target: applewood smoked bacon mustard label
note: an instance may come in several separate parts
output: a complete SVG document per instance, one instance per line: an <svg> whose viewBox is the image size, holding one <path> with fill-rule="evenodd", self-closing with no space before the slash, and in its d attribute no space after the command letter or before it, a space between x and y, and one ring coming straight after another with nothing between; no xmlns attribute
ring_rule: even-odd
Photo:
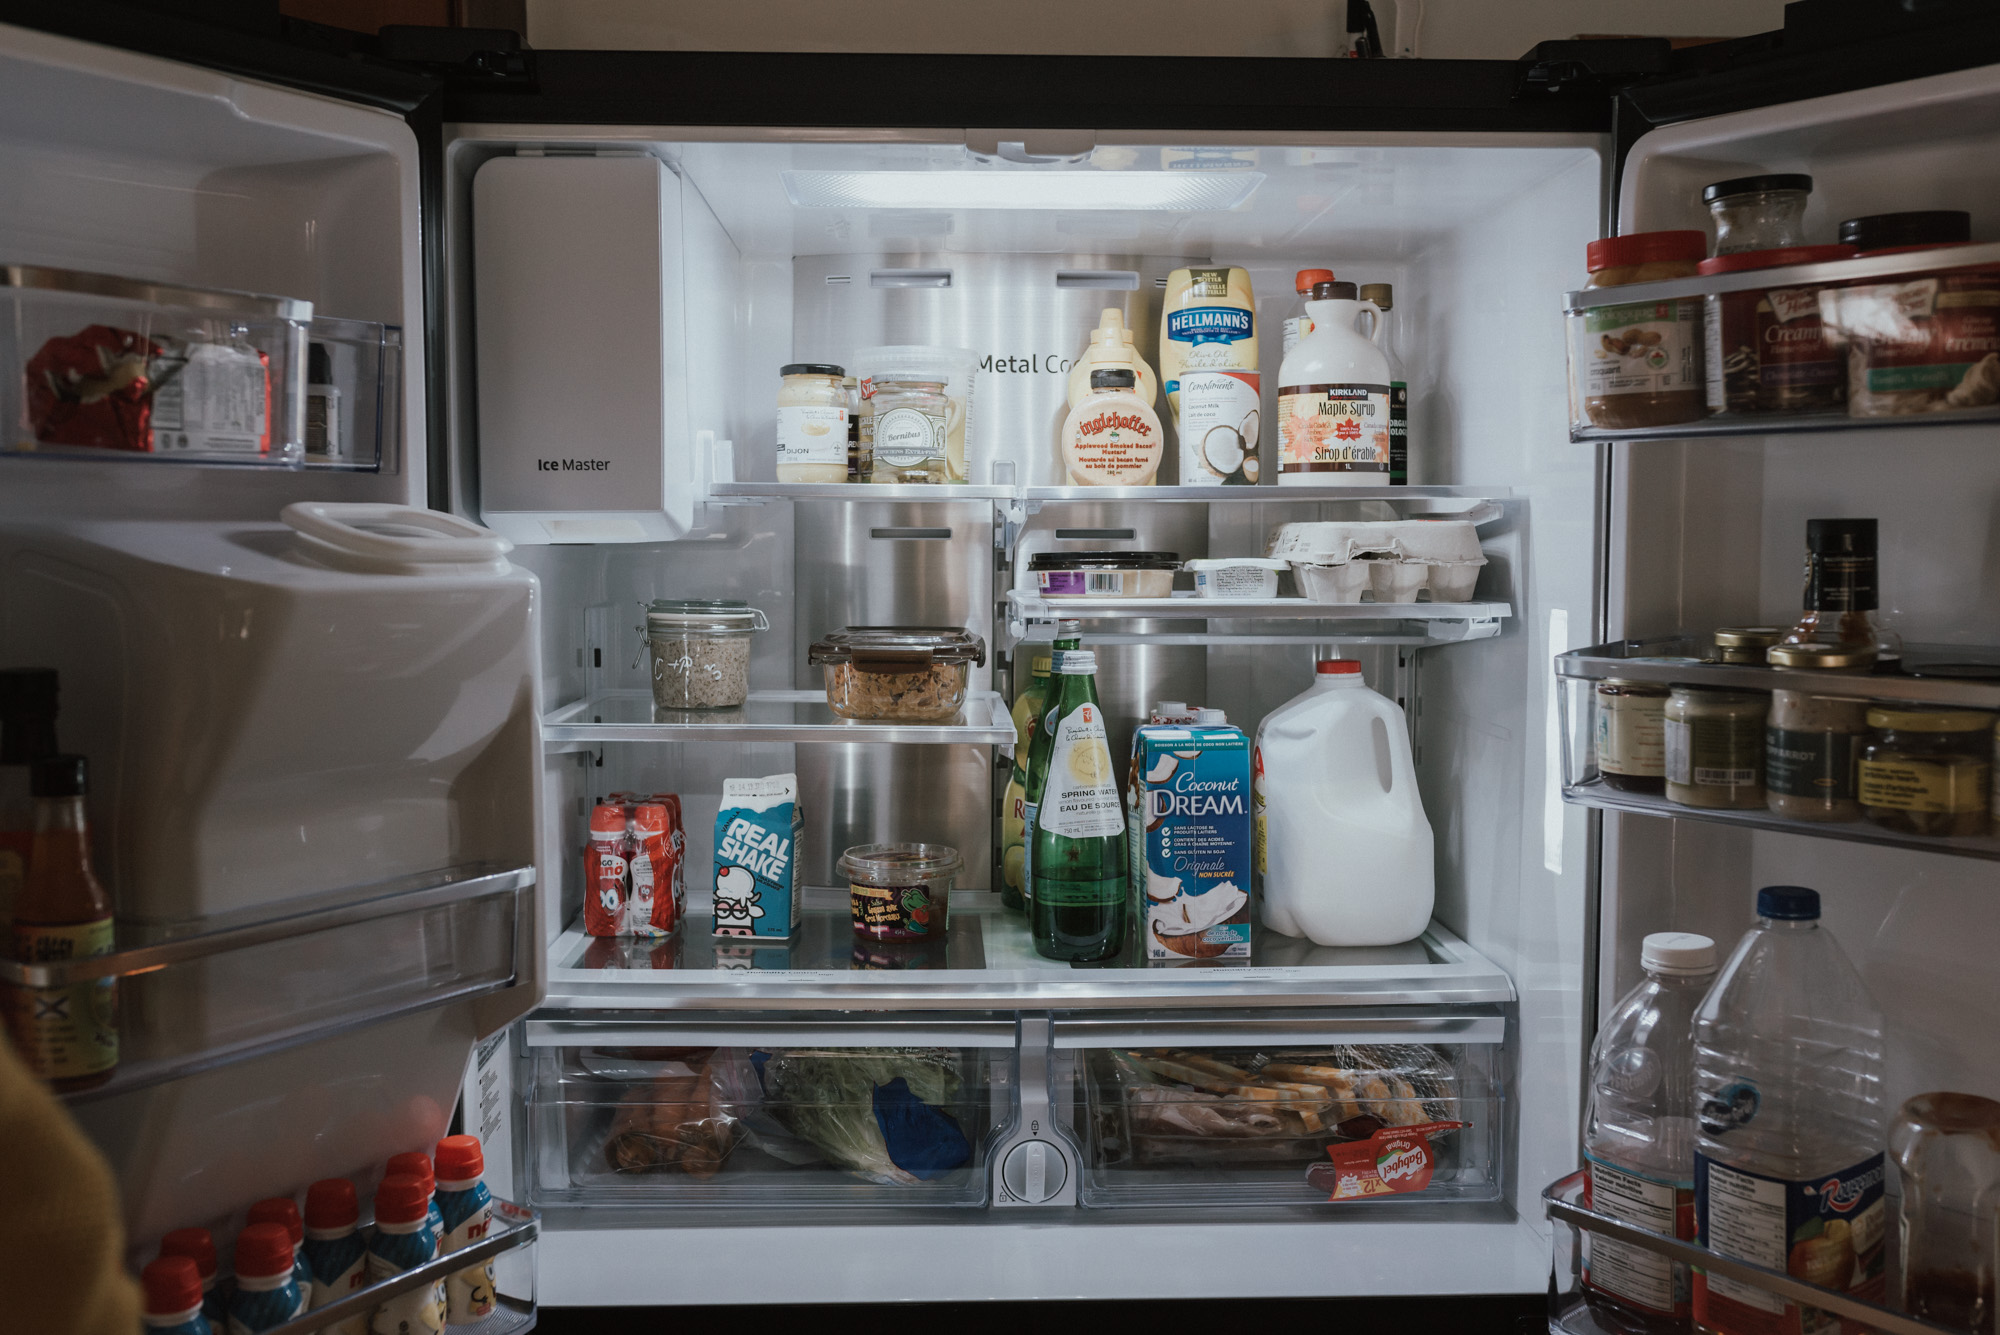
<svg viewBox="0 0 2000 1335"><path fill-rule="evenodd" d="M1137 485L1150 482L1157 473L1164 439L1157 419L1133 394L1116 394L1084 400L1069 424L1067 449L1070 473L1095 485Z"/></svg>
<svg viewBox="0 0 2000 1335"><path fill-rule="evenodd" d="M1321 384L1287 387L1279 398L1279 424L1282 473L1336 472L1381 473L1386 477L1390 461L1390 386L1386 384Z"/></svg>

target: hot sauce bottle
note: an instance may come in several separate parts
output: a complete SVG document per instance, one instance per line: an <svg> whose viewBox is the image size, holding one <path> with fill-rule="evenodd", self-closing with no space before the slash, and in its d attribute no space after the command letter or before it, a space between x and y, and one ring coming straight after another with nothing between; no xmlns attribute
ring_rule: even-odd
<svg viewBox="0 0 2000 1335"><path fill-rule="evenodd" d="M31 788L35 803L35 832L27 875L15 907L12 935L14 959L33 964L66 961L111 953L114 947L113 903L91 869L86 811L87 761L80 755L53 755L37 761L31 768ZM86 1089L107 1081L117 1066L119 1051L116 979L107 977L52 987L19 987L10 998L9 1019L15 1045L30 1068L57 1090Z"/></svg>

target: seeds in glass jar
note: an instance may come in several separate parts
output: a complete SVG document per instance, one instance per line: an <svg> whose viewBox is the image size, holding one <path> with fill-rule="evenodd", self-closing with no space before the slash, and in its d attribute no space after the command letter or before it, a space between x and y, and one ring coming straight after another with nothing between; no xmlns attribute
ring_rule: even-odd
<svg viewBox="0 0 2000 1335"><path fill-rule="evenodd" d="M653 694L657 707L673 709L730 707L742 704L747 696L747 677L750 649L748 637L740 635L711 636L686 634L653 636Z"/></svg>

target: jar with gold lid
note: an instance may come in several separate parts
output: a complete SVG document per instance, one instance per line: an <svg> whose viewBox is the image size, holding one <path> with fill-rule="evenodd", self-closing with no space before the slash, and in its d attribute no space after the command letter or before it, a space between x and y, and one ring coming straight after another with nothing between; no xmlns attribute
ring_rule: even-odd
<svg viewBox="0 0 2000 1335"><path fill-rule="evenodd" d="M1783 629L1776 627L1726 627L1714 631L1714 640L1720 661L1726 664L1763 666L1766 662L1766 652L1783 637Z"/></svg>
<svg viewBox="0 0 2000 1335"><path fill-rule="evenodd" d="M1868 703L1863 697L1774 689L1765 734L1766 800L1770 812L1795 819L1823 822L1859 821L1863 813L1858 797L1857 760L1869 734ZM1810 670L1866 674L1876 660L1872 647L1811 643L1770 647L1768 663L1780 673Z"/></svg>

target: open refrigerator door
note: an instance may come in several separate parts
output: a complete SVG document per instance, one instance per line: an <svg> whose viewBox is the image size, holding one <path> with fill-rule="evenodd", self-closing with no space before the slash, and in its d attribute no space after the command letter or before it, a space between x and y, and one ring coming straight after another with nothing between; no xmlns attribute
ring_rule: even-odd
<svg viewBox="0 0 2000 1335"><path fill-rule="evenodd" d="M190 1230L212 1240L203 1263L229 1274L240 1227L325 1179L366 1207L392 1155L431 1152L449 1132L473 1044L527 1011L540 994L538 584L487 528L424 508L427 386L424 327L418 142L400 112L21 29L0 32L0 154L15 185L0 208L0 456L0 657L7 679L9 916L14 944L83 938L48 889L62 881L34 822L27 781L52 763L69 777L43 794L81 793L89 840L74 840L111 904L85 949L13 952L0 966L12 1041L40 1074L51 1076L115 1174L134 1272ZM532 1214L504 1201L479 1207L460 1265L404 1254L401 1275L336 1295L306 1325L363 1315L481 1264L499 1268L494 1329L533 1324Z"/></svg>

